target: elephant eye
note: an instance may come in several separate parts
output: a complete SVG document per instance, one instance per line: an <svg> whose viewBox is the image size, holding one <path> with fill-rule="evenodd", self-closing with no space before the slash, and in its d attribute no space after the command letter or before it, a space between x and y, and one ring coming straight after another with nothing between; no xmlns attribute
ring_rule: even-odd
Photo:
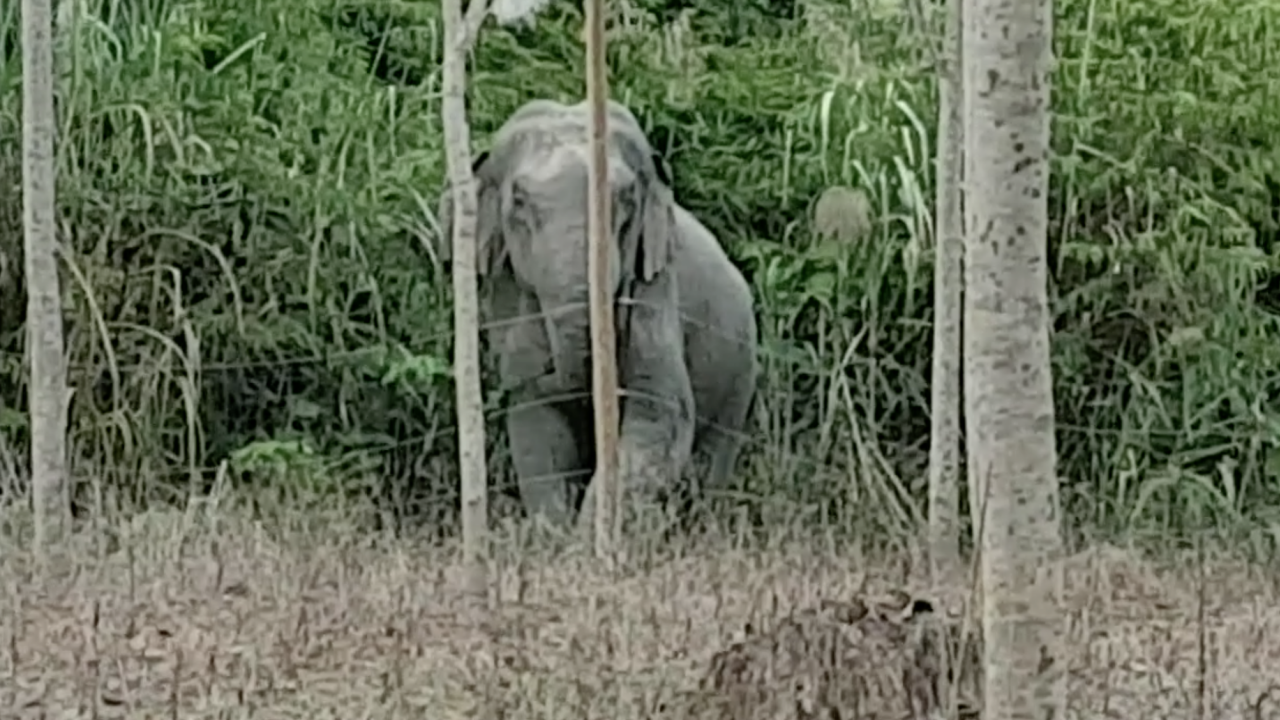
<svg viewBox="0 0 1280 720"><path fill-rule="evenodd" d="M612 208L612 222L615 232L621 234L628 230L632 223L632 217L635 212L635 204L633 195L628 192L614 193Z"/></svg>
<svg viewBox="0 0 1280 720"><path fill-rule="evenodd" d="M510 207L513 211L526 209L529 205L529 199L527 191L518 183L512 183L510 187L509 198Z"/></svg>

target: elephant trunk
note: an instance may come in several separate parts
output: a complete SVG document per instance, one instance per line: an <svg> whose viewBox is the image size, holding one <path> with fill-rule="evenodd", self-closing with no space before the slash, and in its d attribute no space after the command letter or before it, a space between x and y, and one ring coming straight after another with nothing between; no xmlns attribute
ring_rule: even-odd
<svg viewBox="0 0 1280 720"><path fill-rule="evenodd" d="M557 385L567 391L589 389L591 381L590 358L591 337L590 330L589 295L584 291L565 297L558 293L539 293L539 301L543 311L544 326L552 357Z"/></svg>

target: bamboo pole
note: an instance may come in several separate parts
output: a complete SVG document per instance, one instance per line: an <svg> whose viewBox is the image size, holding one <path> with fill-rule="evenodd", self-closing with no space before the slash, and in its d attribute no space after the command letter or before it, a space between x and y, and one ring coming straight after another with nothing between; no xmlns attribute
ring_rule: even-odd
<svg viewBox="0 0 1280 720"><path fill-rule="evenodd" d="M612 559L618 538L620 512L618 466L618 431L619 419L614 310L609 263L610 246L614 241L611 231L607 145L607 110L608 84L605 54L604 0L586 0L586 66L587 98L591 113L591 159L589 177L589 228L590 322L592 341L593 397L597 466L593 482L595 486L595 546L598 558Z"/></svg>

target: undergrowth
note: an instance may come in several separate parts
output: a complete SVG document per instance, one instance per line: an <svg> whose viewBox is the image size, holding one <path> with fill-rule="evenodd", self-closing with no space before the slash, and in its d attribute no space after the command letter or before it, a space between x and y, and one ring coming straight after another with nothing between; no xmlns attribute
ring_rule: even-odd
<svg viewBox="0 0 1280 720"><path fill-rule="evenodd" d="M440 28L436 3L381 0L245 0L213 4L167 0L79 0L80 17L59 36L59 194L73 387L72 442L82 504L101 502L101 487L137 500L209 487L220 466L236 481L329 495L388 494L397 513L428 511L444 520L456 505L449 285L429 251L444 169L439 111ZM1072 525L1103 533L1176 534L1205 523L1259 532L1280 526L1280 473L1276 243L1279 225L1280 9L1273 0L1226 4L1185 0L1064 0L1057 4L1051 257L1055 381L1061 473ZM634 109L673 168L677 198L717 232L754 287L765 340L759 422L736 495L759 519L799 504L828 519L854 512L867 527L898 531L918 519L927 453L934 85L920 37L898 3L691 3L689 7L644 2L611 39L612 93ZM476 56L469 107L479 148L510 110L534 96L573 100L582 93L579 11L556 4L531 28L485 28ZM25 437L21 282L0 283L0 425L16 442ZM18 186L20 107L16 4L0 11L0 178L6 189ZM816 238L808 216L820 191L842 183L868 192L876 217L869 235L844 243ZM0 268L21 268L19 193L0 193ZM508 486L500 423L488 424L497 488Z"/></svg>

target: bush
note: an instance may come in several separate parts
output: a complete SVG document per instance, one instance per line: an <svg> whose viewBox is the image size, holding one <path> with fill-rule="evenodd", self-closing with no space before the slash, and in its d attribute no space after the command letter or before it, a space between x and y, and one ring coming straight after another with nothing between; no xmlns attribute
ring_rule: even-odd
<svg viewBox="0 0 1280 720"><path fill-rule="evenodd" d="M123 0L94 2L58 51L67 61L59 96L61 218L68 247L69 345L74 370L73 439L77 460L122 493L208 482L216 465L256 447L307 447L308 471L385 487L451 509L455 484L449 286L430 256L434 209L444 172L439 110L440 27L436 2L259 0L251 4ZM1280 187L1280 66L1270 61L1280 15L1269 0L1242 6L1175 0L1096 3L1064 0L1057 7L1051 259L1060 467L1074 524L1105 530L1169 530L1206 522L1277 522L1280 505L1277 396L1279 282L1275 279ZM912 519L923 487L928 428L934 82L898 4L644 2L610 42L613 95L632 106L674 169L677 197L718 233L756 288L765 339L761 424L743 487L837 509L854 503L895 509L866 517L887 527ZM477 51L469 107L479 147L514 107L535 96L574 100L582 93L579 8L557 3L530 29L485 28ZM817 238L808 219L815 197L832 184L860 187L871 196L876 221L870 235L845 243ZM20 101L17 48L3 47L0 176L17 186ZM0 289L3 398L22 398L20 283ZM0 197L2 254L20 268L19 194ZM490 424L493 456L502 469L500 423ZM21 404L2 415L9 429L21 432ZM12 38L16 13L0 18Z"/></svg>

